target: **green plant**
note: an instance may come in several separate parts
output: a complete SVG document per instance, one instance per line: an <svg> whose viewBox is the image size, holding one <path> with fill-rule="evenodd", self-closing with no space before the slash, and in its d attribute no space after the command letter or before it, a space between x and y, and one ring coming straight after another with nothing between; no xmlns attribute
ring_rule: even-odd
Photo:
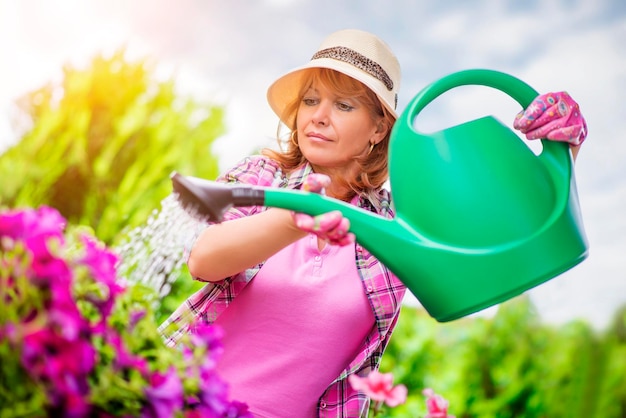
<svg viewBox="0 0 626 418"><path fill-rule="evenodd" d="M98 238L108 245L114 243L119 234L144 222L162 199L172 191L169 176L173 170L205 178L217 176L218 163L210 148L213 141L222 134L224 129L222 108L179 96L173 80L159 81L154 75L154 65L147 60L127 61L122 48L110 56L97 55L84 70L66 65L60 82L52 82L23 96L18 102L23 133L20 140L0 156L0 202L9 207L37 207L44 205L55 207L71 224L91 226Z"/></svg>
<svg viewBox="0 0 626 418"><path fill-rule="evenodd" d="M626 333L626 309L619 310L612 325L604 331L594 329L583 320L574 320L558 326L543 322L526 294L500 305L494 316L473 316L446 323L438 323L421 308L404 306L397 326L381 363L381 368L393 371L396 378L408 387L408 396L405 403L390 410L385 417L403 417L425 414L420 392L423 387L436 387L454 406L454 414L459 418L510 418L577 417L622 418L626 412Z"/></svg>

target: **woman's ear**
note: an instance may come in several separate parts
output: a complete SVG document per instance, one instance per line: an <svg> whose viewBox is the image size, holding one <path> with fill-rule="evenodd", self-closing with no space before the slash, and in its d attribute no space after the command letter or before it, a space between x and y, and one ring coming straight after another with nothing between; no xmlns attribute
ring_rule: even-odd
<svg viewBox="0 0 626 418"><path fill-rule="evenodd" d="M387 123L384 119L380 119L376 125L376 129L373 136L372 137L373 142L376 144L380 143L386 136L389 132L390 128Z"/></svg>

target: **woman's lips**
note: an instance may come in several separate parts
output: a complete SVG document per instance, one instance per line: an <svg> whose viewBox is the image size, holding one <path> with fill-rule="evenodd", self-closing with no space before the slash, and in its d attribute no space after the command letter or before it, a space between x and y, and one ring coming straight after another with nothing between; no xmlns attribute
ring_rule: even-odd
<svg viewBox="0 0 626 418"><path fill-rule="evenodd" d="M308 133L306 134L307 138L308 138L314 141L319 141L330 142L331 140L323 135L313 132L312 133Z"/></svg>

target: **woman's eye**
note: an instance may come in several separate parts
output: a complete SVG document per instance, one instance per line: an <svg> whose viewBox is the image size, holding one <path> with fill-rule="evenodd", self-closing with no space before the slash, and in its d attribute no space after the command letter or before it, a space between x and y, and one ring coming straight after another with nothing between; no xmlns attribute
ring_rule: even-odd
<svg viewBox="0 0 626 418"><path fill-rule="evenodd" d="M355 107L347 103L341 102L337 102L337 106L340 110L345 111L349 111L353 109Z"/></svg>
<svg viewBox="0 0 626 418"><path fill-rule="evenodd" d="M302 103L308 106L312 106L316 104L317 102L318 101L314 98L308 98L306 97L302 99Z"/></svg>

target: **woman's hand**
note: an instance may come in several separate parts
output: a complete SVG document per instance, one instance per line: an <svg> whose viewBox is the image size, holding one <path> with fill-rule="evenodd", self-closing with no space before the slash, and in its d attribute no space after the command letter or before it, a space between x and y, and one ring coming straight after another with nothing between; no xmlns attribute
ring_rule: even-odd
<svg viewBox="0 0 626 418"><path fill-rule="evenodd" d="M331 244L343 246L348 245L354 242L355 238L354 234L348 232L349 228L349 220L343 216L340 211L332 211L314 217L304 213L292 212L292 216L296 227L308 233L312 233ZM302 190L323 194L326 187L330 185L330 177L323 174L312 173L305 178L302 186Z"/></svg>
<svg viewBox="0 0 626 418"><path fill-rule="evenodd" d="M534 99L528 107L516 116L513 126L524 134L530 140L545 138L550 140L566 142L575 147L580 146L584 141L587 135L587 127L586 122L580 111L579 106L566 92L556 92L543 94Z"/></svg>

